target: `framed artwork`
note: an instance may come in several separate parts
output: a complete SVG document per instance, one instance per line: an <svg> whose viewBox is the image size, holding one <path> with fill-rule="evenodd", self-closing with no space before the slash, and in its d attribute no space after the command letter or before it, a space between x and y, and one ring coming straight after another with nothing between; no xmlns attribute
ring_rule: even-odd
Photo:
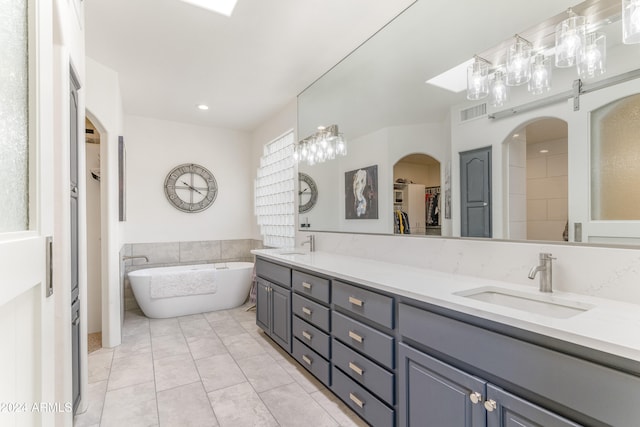
<svg viewBox="0 0 640 427"><path fill-rule="evenodd" d="M118 136L118 166L119 200L119 221L126 221L126 195L125 190L126 178L125 174L126 168L126 153L123 136Z"/></svg>
<svg viewBox="0 0 640 427"><path fill-rule="evenodd" d="M345 173L345 219L378 219L378 170L377 165L373 165L355 170L349 171Z"/></svg>

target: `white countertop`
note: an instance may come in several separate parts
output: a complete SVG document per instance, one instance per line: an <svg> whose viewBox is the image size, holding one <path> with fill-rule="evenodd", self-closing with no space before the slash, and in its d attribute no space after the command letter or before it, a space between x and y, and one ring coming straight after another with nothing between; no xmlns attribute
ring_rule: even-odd
<svg viewBox="0 0 640 427"><path fill-rule="evenodd" d="M344 280L362 284L370 287L504 324L635 361L640 362L640 305L626 303L584 295L561 292L543 294L535 287L442 272L361 258L316 251L312 253L297 249L263 249L251 251L256 255ZM589 310L568 318L555 318L472 299L455 294L483 287L494 287L527 294L549 301L568 301L594 307Z"/></svg>

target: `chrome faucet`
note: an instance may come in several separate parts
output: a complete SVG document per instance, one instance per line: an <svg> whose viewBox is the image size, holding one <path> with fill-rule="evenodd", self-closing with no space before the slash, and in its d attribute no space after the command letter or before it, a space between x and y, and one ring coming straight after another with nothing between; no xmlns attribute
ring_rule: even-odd
<svg viewBox="0 0 640 427"><path fill-rule="evenodd" d="M143 255L135 256L128 256L124 255L126 256L122 256L122 261L130 260L135 259L143 259L148 263L149 261L148 257Z"/></svg>
<svg viewBox="0 0 640 427"><path fill-rule="evenodd" d="M540 264L531 268L528 275L528 278L533 280L538 272L541 272L540 277L540 286L539 288L540 292L551 293L552 291L552 260L557 259L553 257L551 253L540 253L539 256Z"/></svg>
<svg viewBox="0 0 640 427"><path fill-rule="evenodd" d="M301 243L302 245L309 244L310 248L310 252L314 252L315 250L315 236L313 235L309 235L308 238L308 240L306 240Z"/></svg>

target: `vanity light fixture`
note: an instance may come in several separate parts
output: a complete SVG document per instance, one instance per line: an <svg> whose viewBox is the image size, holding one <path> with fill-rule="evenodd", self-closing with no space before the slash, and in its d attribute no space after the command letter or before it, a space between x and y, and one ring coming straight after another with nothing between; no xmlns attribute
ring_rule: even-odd
<svg viewBox="0 0 640 427"><path fill-rule="evenodd" d="M555 31L555 63L556 67L563 68L571 67L576 65L578 54L585 44L586 28L586 18L575 14L571 8L566 11L570 16L558 24Z"/></svg>
<svg viewBox="0 0 640 427"><path fill-rule="evenodd" d="M491 100L490 102L492 106L496 107L504 105L508 100L508 87L505 81L504 71L500 70L494 71L494 77L491 84Z"/></svg>
<svg viewBox="0 0 640 427"><path fill-rule="evenodd" d="M342 133L339 132L338 127L336 124L328 126L319 126L317 132L296 143L294 149L294 160L312 165L334 159L337 156L345 156L347 153L347 144Z"/></svg>
<svg viewBox="0 0 640 427"><path fill-rule="evenodd" d="M640 43L640 0L622 0L622 15L623 37L623 44L631 44Z"/></svg>
<svg viewBox="0 0 640 427"><path fill-rule="evenodd" d="M532 94L536 95L544 93L550 90L551 84L551 63L550 58L544 56L544 54L536 54L531 68L532 69L531 76L528 87L528 91Z"/></svg>
<svg viewBox="0 0 640 427"><path fill-rule="evenodd" d="M529 82L531 75L531 62L532 44L527 40L516 34L514 43L509 48L507 52L506 73L506 84L509 86L518 86Z"/></svg>
<svg viewBox="0 0 640 427"><path fill-rule="evenodd" d="M198 106L197 104L197 108L200 110L204 110L203 111L209 110L209 106L204 104L199 104Z"/></svg>
<svg viewBox="0 0 640 427"><path fill-rule="evenodd" d="M605 70L606 56L606 37L604 33L594 32L587 34L584 47L580 52L577 63L577 68L581 79L589 79L604 74Z"/></svg>
<svg viewBox="0 0 640 427"><path fill-rule="evenodd" d="M474 62L468 67L467 74L467 99L472 100L479 100L488 96L489 92L489 69L490 63L485 59L475 55Z"/></svg>

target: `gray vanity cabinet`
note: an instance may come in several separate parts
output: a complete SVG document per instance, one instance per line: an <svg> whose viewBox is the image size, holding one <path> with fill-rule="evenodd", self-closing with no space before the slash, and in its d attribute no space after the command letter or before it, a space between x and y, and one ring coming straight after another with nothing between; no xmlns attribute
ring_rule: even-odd
<svg viewBox="0 0 640 427"><path fill-rule="evenodd" d="M293 357L325 385L329 386L331 381L330 366L331 354L330 333L330 279L294 270L292 275L293 297L292 303L293 341Z"/></svg>
<svg viewBox="0 0 640 427"><path fill-rule="evenodd" d="M257 279L256 324L261 328L278 344L290 353L292 352L291 341L291 271L289 268L262 260L258 260L256 267ZM273 283L274 278L278 283ZM265 277L272 279L268 281Z"/></svg>
<svg viewBox="0 0 640 427"><path fill-rule="evenodd" d="M399 348L400 369L399 378L400 426L472 427L578 427L579 425L503 390L498 387L406 345L400 343Z"/></svg>

